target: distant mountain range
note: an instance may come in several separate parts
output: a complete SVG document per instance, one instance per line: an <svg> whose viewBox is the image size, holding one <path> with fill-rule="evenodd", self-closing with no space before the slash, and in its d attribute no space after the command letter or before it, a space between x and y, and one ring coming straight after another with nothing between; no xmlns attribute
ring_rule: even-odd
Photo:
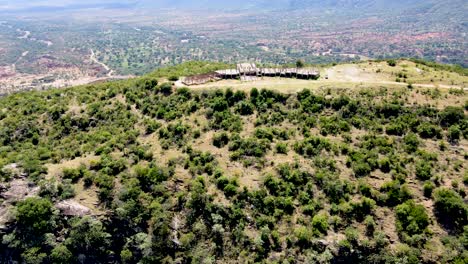
<svg viewBox="0 0 468 264"><path fill-rule="evenodd" d="M441 10L459 10L468 11L468 2L465 0L364 0L242 0L230 1L208 0L125 0L121 1L111 0L65 0L61 1L55 0L44 1L46 0L32 1L20 0L16 1L6 0L0 0L0 11L20 12L21 11L53 11L61 9L66 10L74 10L88 8L126 8L130 9L151 8L202 9L235 10L243 10L247 9L258 10L262 10L281 9L285 10L298 9L326 9L336 11L346 11L379 12L383 11L387 12L409 10L413 9L429 11L432 9Z"/></svg>
<svg viewBox="0 0 468 264"><path fill-rule="evenodd" d="M352 10L359 11L368 11L372 12L379 11L385 11L389 12L393 11L410 10L415 8L420 9L429 10L433 8L440 8L456 10L460 9L464 10L468 10L468 2L465 0L377 0L242 0L230 1L208 0L161 0L157 1L145 0L140 0L135 2L135 6L149 8L174 8L191 9L195 8L200 9L258 9L263 10L274 9L330 9L346 11Z"/></svg>

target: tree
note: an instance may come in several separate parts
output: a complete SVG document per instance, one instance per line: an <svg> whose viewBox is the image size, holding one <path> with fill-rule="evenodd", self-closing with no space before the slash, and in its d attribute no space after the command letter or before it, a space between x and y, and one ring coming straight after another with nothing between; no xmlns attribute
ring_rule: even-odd
<svg viewBox="0 0 468 264"><path fill-rule="evenodd" d="M461 232L464 226L468 224L468 207L461 196L459 194L452 190L444 188L441 188L436 190L435 194L434 194L436 214L439 220L446 228L456 232Z"/></svg>
<svg viewBox="0 0 468 264"><path fill-rule="evenodd" d="M40 252L40 248L36 247L31 247L33 248L29 248L22 254L21 255L24 261L24 263L29 264L39 264L43 263L47 256L47 254L43 252Z"/></svg>
<svg viewBox="0 0 468 264"><path fill-rule="evenodd" d="M324 214L318 214L314 216L312 220L312 226L314 229L314 233L319 234L327 234L328 226L328 216Z"/></svg>
<svg viewBox="0 0 468 264"><path fill-rule="evenodd" d="M69 249L64 245L60 244L61 245L57 245L52 251L50 255L50 259L52 263L57 264L67 264L72 262L73 256Z"/></svg>
<svg viewBox="0 0 468 264"><path fill-rule="evenodd" d="M81 254L85 254L88 262L103 262L108 255L108 248L110 244L110 235L105 230L101 222L88 217L71 219L71 225L69 237L65 240L65 244L75 256Z"/></svg>
<svg viewBox="0 0 468 264"><path fill-rule="evenodd" d="M165 95L170 95L172 92L172 84L170 83L163 83L159 88L161 93L163 93Z"/></svg>
<svg viewBox="0 0 468 264"><path fill-rule="evenodd" d="M403 139L405 146L406 151L409 152L415 152L418 148L420 144L420 143L419 139L417 135L413 133L408 133Z"/></svg>
<svg viewBox="0 0 468 264"><path fill-rule="evenodd" d="M429 224L429 218L424 207L425 206L415 204L414 200L410 200L396 207L397 229L401 234L406 234L412 236L417 234L421 234L427 231L427 228Z"/></svg>
<svg viewBox="0 0 468 264"><path fill-rule="evenodd" d="M169 79L169 81L174 81L174 82L179 80L179 77L174 75L175 76L170 76Z"/></svg>
<svg viewBox="0 0 468 264"><path fill-rule="evenodd" d="M429 163L425 161L421 161L416 164L416 171L415 173L417 178L421 180L428 180L432 177L432 173L433 169L430 163Z"/></svg>
<svg viewBox="0 0 468 264"><path fill-rule="evenodd" d="M447 136L450 142L453 143L457 142L460 139L461 133L460 127L456 125L453 125L449 127Z"/></svg>
<svg viewBox="0 0 468 264"><path fill-rule="evenodd" d="M301 68L305 67L305 64L303 60L297 60L296 62L296 66L297 68Z"/></svg>
<svg viewBox="0 0 468 264"><path fill-rule="evenodd" d="M222 132L218 134L215 134L213 137L213 145L219 148L223 148L225 146L229 143L229 136L226 132Z"/></svg>
<svg viewBox="0 0 468 264"><path fill-rule="evenodd" d="M463 109L464 108L452 106L447 106L440 114L440 120L442 125L447 126L455 125L465 118L465 115Z"/></svg>
<svg viewBox="0 0 468 264"><path fill-rule="evenodd" d="M18 225L20 229L32 232L35 234L42 234L52 230L55 224L53 217L53 206L50 200L41 198L27 198L27 199L18 203L17 208L17 212L16 217Z"/></svg>

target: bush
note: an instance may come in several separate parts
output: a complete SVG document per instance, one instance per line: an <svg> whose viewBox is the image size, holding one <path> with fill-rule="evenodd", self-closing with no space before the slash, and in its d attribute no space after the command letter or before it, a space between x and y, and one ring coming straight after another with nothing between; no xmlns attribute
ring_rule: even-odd
<svg viewBox="0 0 468 264"><path fill-rule="evenodd" d="M221 178L218 178L216 183L218 188L222 190L224 190L224 189L229 183L229 179L227 177L223 176L219 177Z"/></svg>
<svg viewBox="0 0 468 264"><path fill-rule="evenodd" d="M445 188L437 189L434 195L436 214L439 220L446 228L456 232L461 232L464 226L468 224L468 207L461 196L454 191Z"/></svg>
<svg viewBox="0 0 468 264"><path fill-rule="evenodd" d="M311 242L313 237L313 232L312 234L311 230L304 226L300 226L294 230L294 234L295 234L297 240L297 244L301 247L307 247L310 243Z"/></svg>
<svg viewBox="0 0 468 264"><path fill-rule="evenodd" d="M397 64L396 60L395 60L391 59L393 60L387 60L387 64L392 67L395 67Z"/></svg>
<svg viewBox="0 0 468 264"><path fill-rule="evenodd" d="M277 142L275 149L276 147L276 152L280 154L287 154L288 150L288 146L287 143L285 143L279 142L278 144Z"/></svg>
<svg viewBox="0 0 468 264"><path fill-rule="evenodd" d="M422 123L417 129L419 134L422 138L441 138L442 136L442 131L440 127L433 125L429 123L425 122L426 123Z"/></svg>
<svg viewBox="0 0 468 264"><path fill-rule="evenodd" d="M78 168L67 168L63 169L63 178L72 180L72 182L76 182L84 176L89 173L84 165L82 165Z"/></svg>
<svg viewBox="0 0 468 264"><path fill-rule="evenodd" d="M227 184L224 188L224 192L226 196L230 197L231 196L235 196L233 195L237 194L237 188L239 188L235 185L231 183Z"/></svg>
<svg viewBox="0 0 468 264"><path fill-rule="evenodd" d="M442 125L449 127L449 126L458 124L461 120L465 119L465 115L463 110L461 107L447 106L440 114L440 121Z"/></svg>
<svg viewBox="0 0 468 264"><path fill-rule="evenodd" d="M324 214L318 214L314 216L312 220L312 225L314 232L315 233L319 235L321 234L325 235L327 234L328 226L328 216Z"/></svg>
<svg viewBox="0 0 468 264"><path fill-rule="evenodd" d="M416 151L418 148L420 144L420 140L418 139L417 135L413 133L410 133L403 138L405 150L408 152L412 153Z"/></svg>
<svg viewBox="0 0 468 264"><path fill-rule="evenodd" d="M73 259L73 255L72 254L66 246L62 245L59 245L55 247L51 252L50 258L53 263L61 263L59 264L71 263Z"/></svg>
<svg viewBox="0 0 468 264"><path fill-rule="evenodd" d="M429 224L429 218L423 205L416 205L413 200L410 200L396 207L397 226L397 230L402 234L406 234L410 236L424 233L428 231L427 228Z"/></svg>
<svg viewBox="0 0 468 264"><path fill-rule="evenodd" d="M254 113L254 105L252 103L243 101L239 103L237 107L237 112L242 115L250 115Z"/></svg>
<svg viewBox="0 0 468 264"><path fill-rule="evenodd" d="M53 226L53 206L50 200L41 198L27 198L27 199L18 203L16 207L17 212L16 217L18 225L25 231L32 232L32 234L36 234L40 235L48 231L52 230Z"/></svg>
<svg viewBox="0 0 468 264"><path fill-rule="evenodd" d="M356 176L360 177L368 175L371 173L372 169L368 163L366 162L362 162L358 163L354 163L352 167L353 170L356 175Z"/></svg>
<svg viewBox="0 0 468 264"><path fill-rule="evenodd" d="M407 186L406 185L402 185L398 180L393 180L395 181L388 182L384 184L381 188L381 192L385 192L385 201L388 205L393 206L400 204L410 199L411 195Z"/></svg>
<svg viewBox="0 0 468 264"><path fill-rule="evenodd" d="M449 141L453 143L458 141L459 140L461 136L461 132L460 127L456 125L452 125L448 130L447 136L449 140Z"/></svg>
<svg viewBox="0 0 468 264"><path fill-rule="evenodd" d="M417 178L421 180L429 180L432 176L432 171L433 169L431 164L427 162L423 161L421 161L416 164L416 171L415 173Z"/></svg>
<svg viewBox="0 0 468 264"><path fill-rule="evenodd" d="M225 132L220 132L222 133L215 134L213 137L213 145L219 148L223 148L225 146L229 143L229 135Z"/></svg>
<svg viewBox="0 0 468 264"><path fill-rule="evenodd" d="M314 137L309 137L301 141L296 142L294 146L294 150L299 154L308 157L316 156L320 154L322 150L331 150L332 145L331 144L328 140L324 138Z"/></svg>
<svg viewBox="0 0 468 264"><path fill-rule="evenodd" d="M430 198L432 195L433 191L435 187L434 183L430 182L432 181L429 181L425 182L425 183L423 187L423 192L425 197Z"/></svg>
<svg viewBox="0 0 468 264"><path fill-rule="evenodd" d="M270 145L269 141L264 139L260 140L253 138L249 138L245 139L237 138L230 143L229 148L230 151L235 151L233 158L244 156L257 157L263 157L267 152L269 148L270 150Z"/></svg>
<svg viewBox="0 0 468 264"><path fill-rule="evenodd" d="M257 128L256 130L255 128L254 134L257 139L265 139L271 142L273 141L274 137L274 135L271 129L265 128Z"/></svg>
<svg viewBox="0 0 468 264"><path fill-rule="evenodd" d="M168 95L172 94L172 84L170 83L163 83L159 88L160 92L164 94L164 95Z"/></svg>
<svg viewBox="0 0 468 264"><path fill-rule="evenodd" d="M171 76L167 79L170 79L168 80L174 82L179 80L179 77L177 76Z"/></svg>
<svg viewBox="0 0 468 264"><path fill-rule="evenodd" d="M394 135L401 136L405 134L407 130L407 124L405 124L401 122L396 122L388 125L387 126L385 130L388 135Z"/></svg>

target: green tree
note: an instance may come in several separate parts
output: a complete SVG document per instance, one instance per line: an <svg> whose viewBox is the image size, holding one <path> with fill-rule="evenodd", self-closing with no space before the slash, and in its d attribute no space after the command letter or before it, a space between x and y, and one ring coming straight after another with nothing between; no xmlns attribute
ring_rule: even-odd
<svg viewBox="0 0 468 264"><path fill-rule="evenodd" d="M110 243L110 235L105 230L101 222L88 217L76 218L71 220L71 224L69 236L65 241L65 244L75 256L84 253L88 262L92 263L104 261L108 254L108 250Z"/></svg>
<svg viewBox="0 0 468 264"><path fill-rule="evenodd" d="M464 108L452 106L447 106L440 114L440 120L441 124L448 127L449 126L458 124L461 120L465 119L465 115L463 109Z"/></svg>
<svg viewBox="0 0 468 264"><path fill-rule="evenodd" d="M452 230L456 232L461 232L464 226L468 224L468 207L461 196L459 194L452 190L444 188L439 188L441 189L437 189L434 195L435 203L435 207L439 221L448 229Z"/></svg>
<svg viewBox="0 0 468 264"><path fill-rule="evenodd" d="M72 262L73 258L73 256L69 249L64 245L60 244L61 245L57 245L51 252L50 257L51 262L55 264L67 264Z"/></svg>
<svg viewBox="0 0 468 264"><path fill-rule="evenodd" d="M297 60L296 62L296 66L297 68L301 68L305 67L305 64L303 60Z"/></svg>
<svg viewBox="0 0 468 264"><path fill-rule="evenodd" d="M312 220L312 226L314 230L314 233L319 234L327 234L328 226L328 216L324 214L318 214L314 216Z"/></svg>
<svg viewBox="0 0 468 264"><path fill-rule="evenodd" d="M394 67L398 64L397 63L396 60L390 59L392 60L388 60L387 63L389 66Z"/></svg>
<svg viewBox="0 0 468 264"><path fill-rule="evenodd" d="M40 252L40 248L36 247L32 247L25 250L21 256L22 257L25 264L42 264L46 258L47 256L47 254L43 252Z"/></svg>
<svg viewBox="0 0 468 264"><path fill-rule="evenodd" d="M400 233L409 235L410 236L426 232L429 224L429 218L424 207L425 206L415 204L414 200L410 200L396 207L397 229Z"/></svg>
<svg viewBox="0 0 468 264"><path fill-rule="evenodd" d="M403 138L404 144L404 146L407 152L415 152L418 148L420 144L420 141L417 135L413 133L409 133Z"/></svg>
<svg viewBox="0 0 468 264"><path fill-rule="evenodd" d="M454 143L458 141L459 140L461 136L461 132L460 127L456 125L453 125L449 127L447 136L450 142Z"/></svg>
<svg viewBox="0 0 468 264"><path fill-rule="evenodd" d="M30 231L36 234L41 234L52 230L55 224L54 220L53 206L50 200L41 198L27 198L26 200L19 202L16 208L17 213L16 216L17 222L20 229Z"/></svg>

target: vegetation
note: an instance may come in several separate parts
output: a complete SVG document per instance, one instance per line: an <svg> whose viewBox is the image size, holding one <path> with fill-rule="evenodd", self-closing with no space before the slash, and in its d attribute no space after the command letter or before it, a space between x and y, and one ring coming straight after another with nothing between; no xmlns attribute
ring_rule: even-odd
<svg viewBox="0 0 468 264"><path fill-rule="evenodd" d="M13 214L1 230L0 262L49 263L329 263L466 263L468 221L466 161L467 157L468 117L458 103L466 101L465 95L441 91L440 97L427 96L422 102L409 100L429 91L420 88L330 89L305 90L290 95L266 89L236 90L226 89L199 91L175 87L154 77L165 79L212 66L195 63L164 70L143 78L56 90L18 93L0 99L0 195L16 185L18 180L25 181L30 197L17 200L2 199L1 209ZM90 209L84 213L69 212L58 205L72 201Z"/></svg>

